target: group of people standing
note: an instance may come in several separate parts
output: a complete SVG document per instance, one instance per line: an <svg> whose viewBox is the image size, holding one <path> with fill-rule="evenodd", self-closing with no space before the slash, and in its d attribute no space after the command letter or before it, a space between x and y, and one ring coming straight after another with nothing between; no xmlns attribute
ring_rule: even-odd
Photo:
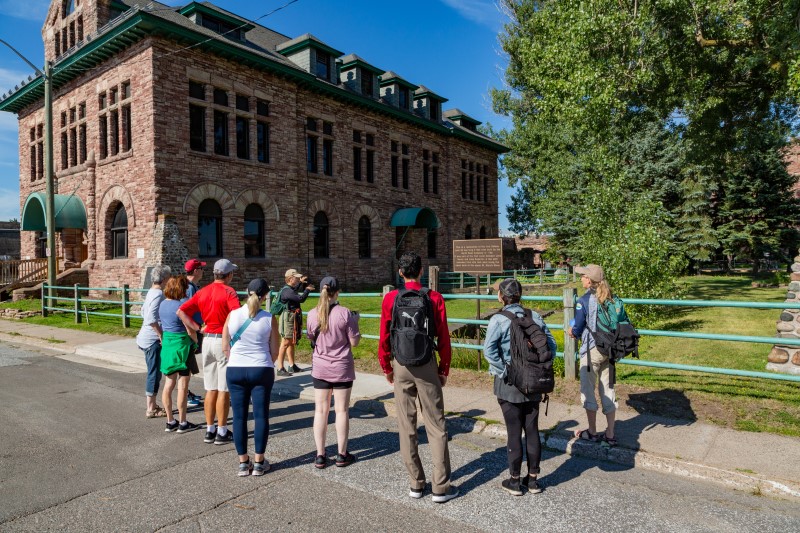
<svg viewBox="0 0 800 533"><path fill-rule="evenodd" d="M168 266L158 266L151 270L152 285L142 304L143 324L137 340L147 362L146 395L148 417L167 416L166 432L186 432L199 427L186 419L188 387L195 352L200 353L205 387L206 443L223 444L233 441L239 458L238 475L262 475L270 469L265 454L269 431L270 396L276 375L281 376L301 371L294 361L294 349L303 332L300 306L315 288L294 268L285 272L286 283L268 312L263 308L270 289L266 280L257 277L248 284L246 305L241 308L237 294L230 285L237 267L225 258L214 263L214 282L199 290L190 286L207 264L195 259L186 263L186 275L172 276ZM398 261L398 271L403 280L403 287L385 294L381 309L378 360L388 382L393 385L401 456L409 477L409 497L417 499L423 497L427 480L418 450L417 423L419 409L424 420L433 464L431 480L431 500L441 504L458 496L459 490L450 483L451 471L443 393L450 372L451 346L444 299L440 293L421 287L422 259L414 252L405 252ZM339 303L340 284L334 276L321 279L318 304L308 314L306 334L313 346L311 375L315 392L313 431L316 449L314 467L327 468L326 437L331 400L334 404L337 451L332 463L345 468L357 459L348 449L350 396L356 375L352 349L360 342L359 315ZM506 424L509 477L500 486L512 495L542 492L539 480L541 453L538 428L540 394L525 394L507 382L507 370L511 362L511 312L521 318L527 310L546 336L549 350L555 354L556 342L540 315L521 306L522 288L517 280L509 278L494 285L503 311L490 318L483 352L494 380L494 390ZM608 386L607 361L592 347L590 330L596 325L597 298L608 298L611 293L600 266L592 265L576 269L587 292L576 307L576 324L567 334L581 338L581 395L590 427L575 434L578 438L614 445L614 388ZM594 388L598 383L608 427L603 437L597 432ZM254 423L254 457L248 455L247 422L252 402ZM156 398L162 373L167 381L162 396L163 408L157 405ZM177 388L177 420L173 419L172 392ZM233 408L233 430L227 429L228 405ZM522 477L522 456L527 455L527 475Z"/></svg>

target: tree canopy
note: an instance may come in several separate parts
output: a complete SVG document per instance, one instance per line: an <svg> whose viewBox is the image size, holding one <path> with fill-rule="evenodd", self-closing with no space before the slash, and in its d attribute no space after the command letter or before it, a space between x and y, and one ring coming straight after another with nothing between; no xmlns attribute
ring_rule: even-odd
<svg viewBox="0 0 800 533"><path fill-rule="evenodd" d="M626 246L615 251L627 267L643 272L644 263L658 263L659 275L669 280L685 268L686 260L705 260L720 254L758 257L766 250L795 245L798 207L790 189L794 181L783 164L783 152L794 131L800 76L800 0L661 0L654 2L617 0L569 1L502 0L511 19L500 39L509 59L505 88L493 91L494 109L512 119L513 127L496 135L513 150L502 161L510 184L524 187L531 218L553 237L554 244L576 259L609 264L609 239L627 238ZM654 286L652 278L641 277L640 282L629 287L638 297ZM611 281L621 284L621 273ZM658 239L660 250L650 247Z"/></svg>

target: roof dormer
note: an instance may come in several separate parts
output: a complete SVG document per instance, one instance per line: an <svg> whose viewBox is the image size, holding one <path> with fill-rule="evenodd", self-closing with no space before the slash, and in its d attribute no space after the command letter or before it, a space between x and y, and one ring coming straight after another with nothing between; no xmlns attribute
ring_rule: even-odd
<svg viewBox="0 0 800 533"><path fill-rule="evenodd" d="M187 17L195 23L231 40L238 41L246 41L246 32L256 27L247 20L226 11L216 8L209 4L204 4L193 2L181 8L178 12Z"/></svg>
<svg viewBox="0 0 800 533"><path fill-rule="evenodd" d="M378 99L380 95L379 90L379 77L384 71L371 65L355 54L350 54L342 58L339 73L341 83L347 88L354 92L373 99Z"/></svg>
<svg viewBox="0 0 800 533"><path fill-rule="evenodd" d="M471 117L459 109L456 108L445 111L443 117L455 124L469 130L477 132L477 128L481 123L481 122Z"/></svg>
<svg viewBox="0 0 800 533"><path fill-rule="evenodd" d="M72 49L81 45L98 29L130 7L117 0L52 0L42 30L43 41L45 46L45 60L50 61L55 61Z"/></svg>
<svg viewBox="0 0 800 533"><path fill-rule="evenodd" d="M380 97L393 106L407 111L411 111L411 103L413 92L417 86L407 81L392 71L388 71L381 76L380 87Z"/></svg>
<svg viewBox="0 0 800 533"><path fill-rule="evenodd" d="M442 117L441 107L443 103L449 100L436 94L424 86L419 86L414 93L414 112L420 116L436 122L440 122Z"/></svg>
<svg viewBox="0 0 800 533"><path fill-rule="evenodd" d="M339 77L336 71L337 69L336 59L340 57L343 53L324 43L312 35L308 33L276 46L276 51L303 69L319 78L334 84L338 84Z"/></svg>

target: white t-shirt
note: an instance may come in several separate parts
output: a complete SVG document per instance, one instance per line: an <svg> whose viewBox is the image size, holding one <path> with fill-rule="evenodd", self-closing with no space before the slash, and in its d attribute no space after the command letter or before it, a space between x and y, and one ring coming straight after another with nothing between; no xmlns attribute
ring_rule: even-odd
<svg viewBox="0 0 800 533"><path fill-rule="evenodd" d="M272 329L272 315L261 309L242 334L238 341L231 348L230 357L227 364L228 367L274 367L270 351L270 337ZM249 316L249 310L246 305L231 312L228 319L228 330L232 339Z"/></svg>

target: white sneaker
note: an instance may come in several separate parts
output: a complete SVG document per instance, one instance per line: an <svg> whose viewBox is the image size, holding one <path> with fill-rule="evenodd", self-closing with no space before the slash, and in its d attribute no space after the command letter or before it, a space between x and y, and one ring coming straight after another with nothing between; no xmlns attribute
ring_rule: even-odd
<svg viewBox="0 0 800 533"><path fill-rule="evenodd" d="M458 489L452 486L451 486L447 492L443 494L432 494L432 501L435 503L444 503L449 501L457 497L459 493Z"/></svg>
<svg viewBox="0 0 800 533"><path fill-rule="evenodd" d="M418 499L422 498L424 491L424 489L413 489L413 488L409 490L409 497L416 499Z"/></svg>

